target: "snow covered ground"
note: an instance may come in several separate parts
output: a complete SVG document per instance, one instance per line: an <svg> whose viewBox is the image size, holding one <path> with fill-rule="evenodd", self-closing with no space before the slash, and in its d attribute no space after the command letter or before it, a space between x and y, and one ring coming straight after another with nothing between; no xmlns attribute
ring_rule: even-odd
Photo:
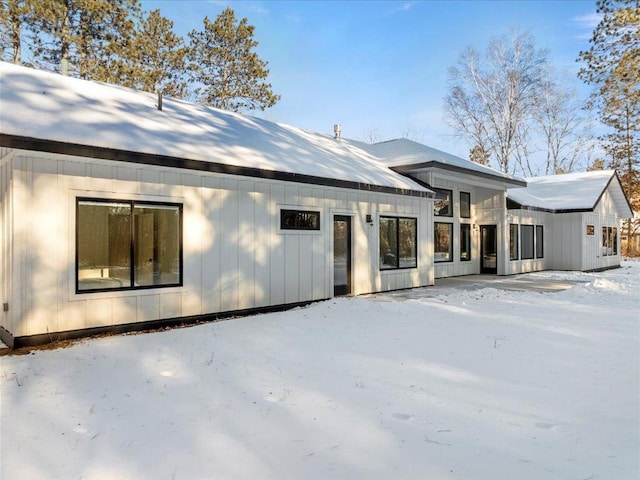
<svg viewBox="0 0 640 480"><path fill-rule="evenodd" d="M506 291L492 288L461 290L433 287L407 295L387 294L364 298L341 298L290 311L149 334L109 337L85 341L63 349L1 357L0 479L520 479L638 479L640 474L640 354L639 349L640 263L635 262L613 271L595 274L547 272L527 276L582 282L563 292L550 293Z"/></svg>

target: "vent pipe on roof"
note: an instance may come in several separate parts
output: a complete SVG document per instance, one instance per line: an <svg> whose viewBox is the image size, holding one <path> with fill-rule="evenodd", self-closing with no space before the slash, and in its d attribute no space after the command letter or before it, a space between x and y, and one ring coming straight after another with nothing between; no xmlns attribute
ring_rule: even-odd
<svg viewBox="0 0 640 480"><path fill-rule="evenodd" d="M160 111L162 111L163 107L162 102L163 102L163 98L162 93L158 88L157 93L157 109Z"/></svg>
<svg viewBox="0 0 640 480"><path fill-rule="evenodd" d="M341 139L341 125L339 124L334 124L334 139L339 140Z"/></svg>

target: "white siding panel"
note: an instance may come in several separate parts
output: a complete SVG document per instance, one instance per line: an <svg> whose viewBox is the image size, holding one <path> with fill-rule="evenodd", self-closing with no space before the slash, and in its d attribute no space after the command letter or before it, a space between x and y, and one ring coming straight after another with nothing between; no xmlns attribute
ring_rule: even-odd
<svg viewBox="0 0 640 480"><path fill-rule="evenodd" d="M337 188L287 184L279 181L259 180L207 173L192 175L179 170L136 167L124 163L40 153L14 157L0 164L0 188L3 198L0 226L2 230L3 273L0 292L13 291L9 315L3 315L3 323L16 336L31 335L219 312L327 298L333 295L332 218L334 214L352 215L353 290L355 294L425 285L433 282L431 202L427 200L380 193L349 191ZM75 289L75 209L77 197L135 200L179 203L183 204L183 286L166 289L135 290L76 294ZM419 216L419 268L392 272L379 272L377 216L381 212L394 215ZM279 210L282 206L320 209L322 223L320 232L279 232ZM16 242L10 246L13 238L6 230L13 226ZM365 222L366 214L373 215L373 225ZM9 321L12 314L18 320L14 325ZM16 220L12 223L7 221L10 215Z"/></svg>
<svg viewBox="0 0 640 480"><path fill-rule="evenodd" d="M284 245L286 253L284 257L285 277L285 293L284 303L291 303L299 301L300 296L299 293L300 280L299 282L300 270L300 250L299 246L300 242L299 235L291 234L284 234Z"/></svg>
<svg viewBox="0 0 640 480"><path fill-rule="evenodd" d="M138 322L149 321L161 318L160 315L160 304L159 299L160 295L156 294L150 295L140 295L138 299L137 320Z"/></svg>
<svg viewBox="0 0 640 480"><path fill-rule="evenodd" d="M182 294L179 292L166 293L166 292L159 295L160 311L159 318L174 318L182 316Z"/></svg>
<svg viewBox="0 0 640 480"><path fill-rule="evenodd" d="M201 284L202 312L217 312L222 311L221 291L221 284L220 280L222 275L221 264L222 245L225 232L222 217L222 205L226 200L227 192L220 189L218 181L210 182L205 179L202 189L196 189L200 196L201 202L198 207L201 227L200 232L201 246L200 267L201 282L199 285L194 278L193 289L197 292ZM187 260L188 256L185 251L185 275L188 271ZM185 211L189 205L185 202ZM194 261L199 257L195 256Z"/></svg>
<svg viewBox="0 0 640 480"><path fill-rule="evenodd" d="M298 301L305 301L313 299L313 254L313 239L315 235L300 235L298 267L299 276L298 295Z"/></svg>
<svg viewBox="0 0 640 480"><path fill-rule="evenodd" d="M239 281L238 288L239 293L240 291L238 308L241 309L253 308L256 303L256 297L255 293L256 287L255 268L256 258L255 220L254 201L253 196L249 191L252 186L249 182L240 182L239 210L239 219L236 243L239 249L238 256Z"/></svg>
<svg viewBox="0 0 640 480"><path fill-rule="evenodd" d="M240 193L237 191L238 183L236 180L226 180L223 182L224 192L224 196L221 206L221 253L220 262L221 266L220 277L220 285L221 307L221 311L230 311L239 309L239 278L240 272L238 263L239 247L238 243L239 235L239 213L238 209Z"/></svg>
<svg viewBox="0 0 640 480"><path fill-rule="evenodd" d="M310 261L311 261L312 277L311 284L313 300L318 300L330 297L328 290L325 286L325 278L328 278L332 271L329 266L329 262L325 260L328 256L325 251L326 245L330 243L327 239L327 235L312 235L312 251ZM328 229L326 220L323 228Z"/></svg>
<svg viewBox="0 0 640 480"><path fill-rule="evenodd" d="M111 326L113 323L113 298L109 297L104 298L93 298L87 300L87 310L92 313L87 317L86 328Z"/></svg>

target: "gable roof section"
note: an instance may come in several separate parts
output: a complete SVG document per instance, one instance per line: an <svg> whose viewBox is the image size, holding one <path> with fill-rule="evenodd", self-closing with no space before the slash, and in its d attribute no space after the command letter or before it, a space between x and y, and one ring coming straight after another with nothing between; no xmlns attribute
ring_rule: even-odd
<svg viewBox="0 0 640 480"><path fill-rule="evenodd" d="M519 178L511 176L494 169L410 140L406 139L396 139L389 141L381 142L369 146L369 150L374 154L379 157L382 162L394 170L403 173L413 173L421 170L438 169L467 174L476 177L480 177L514 186L526 187L526 182Z"/></svg>
<svg viewBox="0 0 640 480"><path fill-rule="evenodd" d="M557 213L585 212L594 210L607 188L611 193L621 218L631 218L633 214L630 204L622 188L615 170L601 170L539 177L527 178L527 188L521 189L508 189L507 198L522 208L546 211Z"/></svg>
<svg viewBox="0 0 640 480"><path fill-rule="evenodd" d="M19 148L138 163L258 177L297 182L426 197L432 196L432 191L393 171L355 143L336 141L333 137L265 120L168 98L163 99L163 110L157 110L157 95L97 82L86 81L0 62L0 145L11 148Z"/></svg>

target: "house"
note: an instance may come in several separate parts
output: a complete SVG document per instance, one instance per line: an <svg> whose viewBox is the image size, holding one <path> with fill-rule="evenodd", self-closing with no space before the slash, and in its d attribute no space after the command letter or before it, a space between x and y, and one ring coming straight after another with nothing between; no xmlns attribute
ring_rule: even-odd
<svg viewBox="0 0 640 480"><path fill-rule="evenodd" d="M526 181L405 139L370 145L328 135L120 87L70 78L0 62L0 338L12 348L110 331L124 331L195 322L235 314L286 308L328 298L434 285L435 278L482 273L506 274L556 267L553 242L565 241L554 218L571 212L543 203L545 192L530 202L512 196L529 189ZM629 214L628 203L613 173L590 212L607 218L586 224L606 228L607 267L620 263L614 219ZM544 255L527 260L529 223L542 241ZM519 257L513 260L513 224L519 227Z"/></svg>
<svg viewBox="0 0 640 480"><path fill-rule="evenodd" d="M615 170L604 170L531 178L527 180L527 189L509 189L507 197L510 259L508 273L518 273L549 269L564 270L593 271L619 267L621 259L619 227L621 219L631 218L634 214Z"/></svg>
<svg viewBox="0 0 640 480"><path fill-rule="evenodd" d="M505 205L508 188L516 189L527 186L526 182L490 168L406 139L399 139L373 145L370 150L394 171L410 177L436 192L436 200L434 206L434 278L486 273L504 275L508 273L508 238L509 230Z"/></svg>
<svg viewBox="0 0 640 480"><path fill-rule="evenodd" d="M0 338L11 347L100 332L194 321L226 314L297 305L341 295L432 285L434 281L431 238L433 192L410 178L394 172L358 145L327 135L166 98L160 111L156 95L1 63L0 68L0 232L0 302ZM379 248L378 225L384 226L384 245ZM382 247L383 265L378 265Z"/></svg>

